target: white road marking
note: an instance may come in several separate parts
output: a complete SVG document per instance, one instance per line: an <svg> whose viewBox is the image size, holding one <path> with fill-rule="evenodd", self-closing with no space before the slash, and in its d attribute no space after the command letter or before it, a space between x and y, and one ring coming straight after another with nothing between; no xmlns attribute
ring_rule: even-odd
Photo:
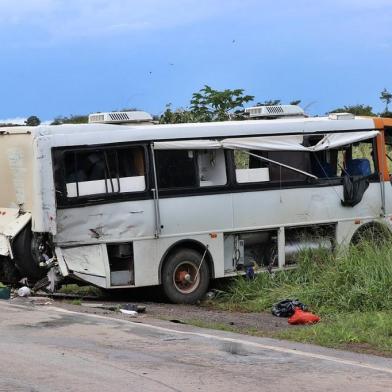
<svg viewBox="0 0 392 392"><path fill-rule="evenodd" d="M108 320L114 320L129 325L130 323L140 328L146 328L173 334L188 335L225 342L235 343L260 349L267 350L309 358L322 360L350 366L358 367L381 372L392 374L392 369L384 367L377 366L362 362L350 360L342 359L332 356L307 352L295 349L296 350L287 348L268 345L250 341L234 338L222 337L205 333L185 331L180 331L164 327L127 320L113 318L92 314L77 312L50 306L50 308L58 312L80 315L82 315L94 318Z"/></svg>

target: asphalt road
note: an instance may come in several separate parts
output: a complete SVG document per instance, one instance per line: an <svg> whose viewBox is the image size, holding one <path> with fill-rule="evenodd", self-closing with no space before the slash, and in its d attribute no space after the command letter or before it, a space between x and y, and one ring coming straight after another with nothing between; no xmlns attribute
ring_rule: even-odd
<svg viewBox="0 0 392 392"><path fill-rule="evenodd" d="M237 391L319 391L342 391L347 392L392 391L392 359L357 354L305 345L196 328L142 317L128 321L72 312L49 306L18 306L1 300L0 305L0 391L144 391L218 391L222 392Z"/></svg>

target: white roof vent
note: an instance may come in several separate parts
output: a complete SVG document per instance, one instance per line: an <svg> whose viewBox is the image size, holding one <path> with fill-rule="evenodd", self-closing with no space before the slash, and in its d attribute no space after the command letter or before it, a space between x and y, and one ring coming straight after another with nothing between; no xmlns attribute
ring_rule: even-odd
<svg viewBox="0 0 392 392"><path fill-rule="evenodd" d="M137 123L152 122L153 120L152 116L148 113L143 111L124 111L122 112L117 112L95 113L89 115L89 123L99 123L118 124Z"/></svg>
<svg viewBox="0 0 392 392"><path fill-rule="evenodd" d="M350 120L355 119L355 115L351 114L353 113L347 113L344 112L340 113L330 113L328 117L332 120Z"/></svg>
<svg viewBox="0 0 392 392"><path fill-rule="evenodd" d="M291 116L294 117L304 117L305 115L303 109L296 105L273 105L269 106L259 106L247 108L245 110L246 113L248 113L250 118L266 118L287 117Z"/></svg>

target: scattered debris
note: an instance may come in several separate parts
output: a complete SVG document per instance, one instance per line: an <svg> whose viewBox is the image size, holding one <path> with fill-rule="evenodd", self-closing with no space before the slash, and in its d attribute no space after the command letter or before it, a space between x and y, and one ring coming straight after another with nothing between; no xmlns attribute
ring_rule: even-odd
<svg viewBox="0 0 392 392"><path fill-rule="evenodd" d="M298 301L298 299L286 299L273 305L272 310L272 314L278 317L289 317L288 323L292 325L311 324L317 323L320 319L320 317L308 311L306 305Z"/></svg>
<svg viewBox="0 0 392 392"><path fill-rule="evenodd" d="M253 280L255 277L255 272L253 266L248 266L246 270L246 278L250 280Z"/></svg>
<svg viewBox="0 0 392 392"><path fill-rule="evenodd" d="M146 309L146 307L144 306L133 304L125 304L120 307L120 312L121 310L134 311L138 313L144 313Z"/></svg>
<svg viewBox="0 0 392 392"><path fill-rule="evenodd" d="M110 303L108 304L103 303L85 302L81 302L80 305L84 307L97 309L101 309L115 312L119 311L124 314L135 316L139 313L144 313L146 309L146 306L142 305L130 304L122 304L124 305Z"/></svg>
<svg viewBox="0 0 392 392"><path fill-rule="evenodd" d="M138 312L134 310L121 309L120 307L119 311L123 314L124 314L128 315L132 317L136 317L138 314Z"/></svg>
<svg viewBox="0 0 392 392"><path fill-rule="evenodd" d="M205 299L208 300L212 300L216 295L217 294L213 291L208 291L205 295Z"/></svg>
<svg viewBox="0 0 392 392"><path fill-rule="evenodd" d="M10 298L10 294L11 292L9 288L9 287L4 286L0 286L0 299L8 299Z"/></svg>
<svg viewBox="0 0 392 392"><path fill-rule="evenodd" d="M297 300L299 299L285 299L273 305L272 310L271 310L273 315L279 317L291 317L294 313L296 308L300 308L301 310L306 311L307 309L306 305L305 305Z"/></svg>
<svg viewBox="0 0 392 392"><path fill-rule="evenodd" d="M186 323L180 320L176 319L173 319L169 320L170 322L178 324L186 324Z"/></svg>
<svg viewBox="0 0 392 392"><path fill-rule="evenodd" d="M295 310L294 314L288 319L288 323L292 325L312 324L316 323L320 321L320 317L310 312L304 311L298 307L296 307Z"/></svg>
<svg viewBox="0 0 392 392"><path fill-rule="evenodd" d="M30 287L24 286L20 288L19 288L17 292L17 295L20 297L29 297L31 294L31 289L29 288Z"/></svg>

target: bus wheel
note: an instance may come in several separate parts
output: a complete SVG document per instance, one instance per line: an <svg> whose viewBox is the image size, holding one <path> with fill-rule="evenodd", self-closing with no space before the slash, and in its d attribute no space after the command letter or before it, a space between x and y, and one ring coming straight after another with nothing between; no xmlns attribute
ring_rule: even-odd
<svg viewBox="0 0 392 392"><path fill-rule="evenodd" d="M371 223L361 226L353 236L351 243L352 245L357 246L370 243L375 246L379 247L386 244L389 244L392 238L391 232L384 226L380 224L374 223Z"/></svg>
<svg viewBox="0 0 392 392"><path fill-rule="evenodd" d="M208 289L209 281L209 272L206 260L200 265L203 256L198 252L192 249L180 249L170 256L163 267L162 278L162 283L164 292L168 299L174 303L193 304L202 298Z"/></svg>

